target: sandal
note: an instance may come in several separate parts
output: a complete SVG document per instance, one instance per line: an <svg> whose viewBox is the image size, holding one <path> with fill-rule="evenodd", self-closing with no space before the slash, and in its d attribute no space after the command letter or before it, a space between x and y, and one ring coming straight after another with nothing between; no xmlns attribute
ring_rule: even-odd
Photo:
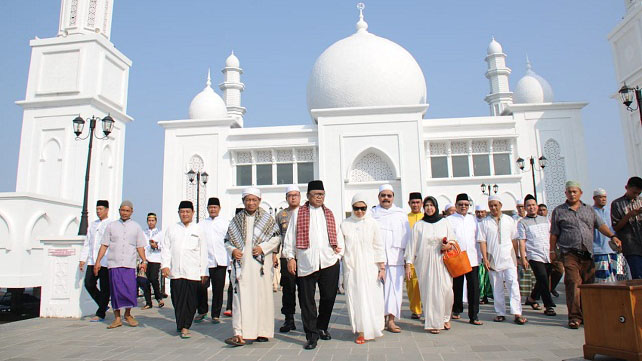
<svg viewBox="0 0 642 361"><path fill-rule="evenodd" d="M568 325L570 329L578 329L580 325L580 321L578 320L573 320L569 321Z"/></svg>
<svg viewBox="0 0 642 361"><path fill-rule="evenodd" d="M247 343L239 336L234 336L225 340L224 342L227 344L235 347L239 346L243 346Z"/></svg>
<svg viewBox="0 0 642 361"><path fill-rule="evenodd" d="M365 343L365 339L364 336L361 335L359 336L355 339L355 343L358 344L363 344Z"/></svg>
<svg viewBox="0 0 642 361"><path fill-rule="evenodd" d="M446 322L445 324L444 322L444 330L449 330L451 329L451 325L450 322Z"/></svg>
<svg viewBox="0 0 642 361"><path fill-rule="evenodd" d="M106 328L109 329L113 329L119 327L121 327L123 325L121 321L122 320L115 320Z"/></svg>
<svg viewBox="0 0 642 361"><path fill-rule="evenodd" d="M528 299L525 303L526 306L531 306L533 310L541 310L541 307L538 302L534 301L528 301Z"/></svg>
<svg viewBox="0 0 642 361"><path fill-rule="evenodd" d="M551 307L547 308L544 312L545 315L550 316L555 316L557 315L554 309L552 308L554 307Z"/></svg>
<svg viewBox="0 0 642 361"><path fill-rule="evenodd" d="M475 325L483 325L483 322L479 320L469 320L469 323Z"/></svg>
<svg viewBox="0 0 642 361"><path fill-rule="evenodd" d="M460 314L458 313L453 313L451 317L451 318L456 320L461 318Z"/></svg>
<svg viewBox="0 0 642 361"><path fill-rule="evenodd" d="M147 304L147 305L144 306L140 309L144 310L151 309L152 307L152 306Z"/></svg>
<svg viewBox="0 0 642 361"><path fill-rule="evenodd" d="M158 308L160 308L164 307L165 304L164 303L161 299L158 303Z"/></svg>
<svg viewBox="0 0 642 361"><path fill-rule="evenodd" d="M440 332L440 330L436 329L432 329L428 331L432 334L439 334Z"/></svg>
<svg viewBox="0 0 642 361"><path fill-rule="evenodd" d="M389 324L384 328L388 331L392 333L399 333L401 332L401 328L400 327L396 325L393 327L389 326L391 325Z"/></svg>
<svg viewBox="0 0 642 361"><path fill-rule="evenodd" d="M412 313L411 315L411 319L418 319L416 320L420 319L420 315L415 313Z"/></svg>
<svg viewBox="0 0 642 361"><path fill-rule="evenodd" d="M180 338L181 337L183 339L187 339L191 337L191 333L188 331L184 332L181 332Z"/></svg>
<svg viewBox="0 0 642 361"><path fill-rule="evenodd" d="M505 316L497 316L492 320L495 322L501 322L505 321Z"/></svg>
<svg viewBox="0 0 642 361"><path fill-rule="evenodd" d="M514 320L514 323L520 325L525 325L523 324L527 323L527 319L524 317L520 316L516 316Z"/></svg>

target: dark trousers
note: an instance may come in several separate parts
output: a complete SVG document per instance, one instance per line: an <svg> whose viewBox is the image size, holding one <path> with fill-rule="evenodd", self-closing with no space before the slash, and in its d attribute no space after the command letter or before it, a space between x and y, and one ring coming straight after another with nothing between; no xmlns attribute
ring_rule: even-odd
<svg viewBox="0 0 642 361"><path fill-rule="evenodd" d="M297 277L296 281L298 289L298 296L302 319L307 340L319 340L319 330L327 330L332 312L336 296L340 270L339 260L334 265L320 270L304 277ZM320 296L318 314L315 299L316 286L318 285Z"/></svg>
<svg viewBox="0 0 642 361"><path fill-rule="evenodd" d="M208 313L208 307L207 290L210 285L212 286L212 295L211 318L218 318L220 315L222 307L226 271L228 266L219 266L215 267L209 268L209 273L210 283L203 285L202 283L197 291L198 295L198 307L197 312L202 315Z"/></svg>
<svg viewBox="0 0 642 361"><path fill-rule="evenodd" d="M555 290L557 286L562 278L564 274L564 266L563 262L558 259L556 260L551 262L550 283L550 289L551 291Z"/></svg>
<svg viewBox="0 0 642 361"><path fill-rule="evenodd" d="M624 257L626 258L630 270L632 279L642 279L642 256L636 255L629 255Z"/></svg>
<svg viewBox="0 0 642 361"><path fill-rule="evenodd" d="M474 267L472 267L472 271L466 274L456 278L453 278L453 286L454 300L452 312L459 314L463 312L463 290L464 276L467 284L468 314L470 320L478 320L480 295L479 280L479 266Z"/></svg>
<svg viewBox="0 0 642 361"><path fill-rule="evenodd" d="M295 313L296 305L296 287L297 279L296 275L292 275L287 268L287 262L288 262L286 258L280 258L281 270L280 269L281 275L280 284L282 287L282 304L281 313L285 315L292 315Z"/></svg>
<svg viewBox="0 0 642 361"><path fill-rule="evenodd" d="M177 328L178 331L184 328L189 329L191 326L196 310L198 302L197 295L197 291L201 286L201 282L199 281L183 279L170 279L170 289L172 304L174 308Z"/></svg>
<svg viewBox="0 0 642 361"><path fill-rule="evenodd" d="M545 308L554 307L554 303L550 292L549 277L551 271L552 265L549 263L545 263L533 260L529 260L530 266L536 278L536 282L534 287L530 295L531 299L536 300L541 296L543 301Z"/></svg>
<svg viewBox="0 0 642 361"><path fill-rule="evenodd" d="M226 310L232 311L233 299L233 283L231 279L231 270L227 270L229 282L227 293L227 299Z"/></svg>
<svg viewBox="0 0 642 361"><path fill-rule="evenodd" d="M583 284L589 284L594 282L595 269L595 265L592 258L583 258L575 254L569 253L562 255L565 272L564 280L566 295L566 301L568 309L568 320L583 320L581 305L580 291L579 286Z"/></svg>
<svg viewBox="0 0 642 361"><path fill-rule="evenodd" d="M148 281L144 289L144 294L147 305L152 305L151 294L151 290L153 287L154 294L154 298L158 301L162 300L162 295L160 289L159 274L160 276L160 263L152 262L148 262L146 273L146 276Z"/></svg>
<svg viewBox="0 0 642 361"><path fill-rule="evenodd" d="M102 267L99 271L98 276L94 276L94 265L88 265L87 268L84 283L86 289L98 306L98 310L96 312L96 317L105 318L108 307L110 296L109 272L107 267ZM100 289L98 289L97 284L99 281Z"/></svg>

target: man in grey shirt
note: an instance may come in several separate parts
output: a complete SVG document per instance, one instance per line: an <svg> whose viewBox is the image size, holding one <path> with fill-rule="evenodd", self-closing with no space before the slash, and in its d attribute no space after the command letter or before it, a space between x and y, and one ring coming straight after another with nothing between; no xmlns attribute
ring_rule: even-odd
<svg viewBox="0 0 642 361"><path fill-rule="evenodd" d="M552 213L551 222L550 249L553 250L559 246L565 270L564 280L566 293L566 301L568 309L569 328L577 329L583 321L580 299L579 285L593 283L595 271L594 263L592 258L594 230L598 229L604 235L612 239L616 245L621 245L620 241L592 208L581 201L582 192L580 184L574 181L567 181L566 186L566 202L556 207Z"/></svg>
<svg viewBox="0 0 642 361"><path fill-rule="evenodd" d="M122 202L119 209L120 219L111 223L106 227L94 269L95 275L100 268L100 262L109 248L108 261L111 296L111 303L115 318L108 330L122 326L120 310L125 309L125 320L131 327L135 327L139 324L130 313L131 309L137 306L137 294L136 271L137 255L142 259L141 270L145 273L147 265L144 248L147 244L145 236L140 226L130 218L133 212L133 203L127 200Z"/></svg>
<svg viewBox="0 0 642 361"><path fill-rule="evenodd" d="M642 179L639 177L631 177L628 181L626 187L626 193L621 197L613 201L611 205L611 219L613 228L617 234L622 240L622 251L626 259L631 271L631 275L633 279L642 279L642 198L639 196L642 191Z"/></svg>

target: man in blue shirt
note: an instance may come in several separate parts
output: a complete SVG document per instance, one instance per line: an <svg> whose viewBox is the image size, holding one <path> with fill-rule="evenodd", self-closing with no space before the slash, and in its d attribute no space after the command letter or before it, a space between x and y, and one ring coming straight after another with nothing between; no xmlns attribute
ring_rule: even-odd
<svg viewBox="0 0 642 361"><path fill-rule="evenodd" d="M617 280L617 254L609 245L610 238L604 235L596 229L594 230L593 251L593 258L595 265L595 283L602 283L613 282ZM592 207L599 217L608 225L610 224L610 210L606 207L607 203L607 194L604 189L598 188L593 193L593 197L594 203Z"/></svg>

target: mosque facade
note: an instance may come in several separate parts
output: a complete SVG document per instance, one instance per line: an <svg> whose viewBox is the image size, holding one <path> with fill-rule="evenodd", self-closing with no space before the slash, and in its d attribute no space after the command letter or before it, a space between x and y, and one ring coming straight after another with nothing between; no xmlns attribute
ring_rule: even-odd
<svg viewBox="0 0 642 361"><path fill-rule="evenodd" d="M530 66L512 92L509 86L510 72L502 46L493 38L485 55L489 93L485 95L490 114L476 117L430 118L426 81L421 67L406 48L370 32L361 13L354 33L328 47L313 64L307 88L307 104L311 118L301 120L302 125L244 128L242 63L234 53L225 60L221 79L208 75L204 89L194 97L188 109L189 119L159 121L165 132L162 214L165 225L178 220L176 210L179 200L200 198L200 218L206 217L205 205L207 197L219 197L226 217L241 207L241 191L248 186L257 186L263 193L262 206L273 211L286 206L284 195L287 185L298 184L304 192L308 181L319 178L325 182L327 205L338 215L350 212L350 200L356 192L366 192L373 205L380 184L389 183L394 187L397 204L405 208L409 191L435 196L442 205L453 201L457 193L467 192L477 204L487 202L480 185L495 185L506 209L514 209L516 201L534 190L528 159L544 156L549 160L543 171L533 172L539 201L552 207L564 201L563 186L566 178L588 183L581 111L587 103L555 101L551 85ZM69 119L109 114L116 122L107 142L94 139L88 198L91 206L100 198L118 205L122 199L125 130L133 119L126 113L130 60L110 42L113 0L61 0L60 26L56 37L30 40L32 54L25 98L17 103L24 109L16 192L0 193L0 287L43 287L44 315L78 315L78 300L83 290L77 259L83 238L76 235L80 219L88 139L76 139ZM190 170L210 174L200 193L187 175ZM516 165L517 158L527 159L524 172ZM99 123L95 132L102 137ZM217 82L220 94L212 88ZM90 222L95 218L90 208Z"/></svg>

